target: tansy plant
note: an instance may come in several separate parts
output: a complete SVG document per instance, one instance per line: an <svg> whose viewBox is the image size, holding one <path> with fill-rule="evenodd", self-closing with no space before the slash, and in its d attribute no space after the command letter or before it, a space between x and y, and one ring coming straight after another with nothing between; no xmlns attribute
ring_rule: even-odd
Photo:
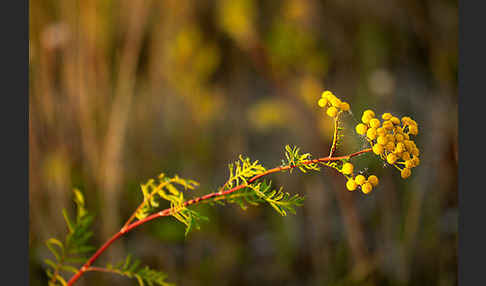
<svg viewBox="0 0 486 286"><path fill-rule="evenodd" d="M281 215L285 216L289 213L295 213L295 207L303 204L304 198L298 194L291 195L280 188L275 189L270 181L263 179L268 175L279 172L291 172L294 168L303 172L318 171L323 167L329 167L344 175L347 179L346 186L347 190L352 191L359 189L366 195L380 183L378 177L374 175L366 177L355 170L351 160L362 154L372 152L387 163L400 170L402 179L411 176L411 170L419 165L419 150L410 136L418 135L418 124L409 117L398 118L389 113L384 113L381 117L383 121L376 117L372 110L365 110L359 123L354 130L361 136L365 136L370 147L344 156L333 156L342 137L341 117L343 113L350 112L350 105L342 101L329 91L324 91L317 103L334 122L333 141L328 155L317 159L312 159L309 153L302 154L298 147L285 146L285 158L280 166L268 170L258 162L242 156L234 163L229 165L229 175L227 181L215 192L187 200L185 196L186 192L195 189L199 184L195 181L182 178L176 175L172 177L162 174L141 185L143 200L117 233L116 233L95 251L88 243L92 234L89 229L94 217L86 211L84 198L80 190L74 190L74 198L77 208L77 214L74 220L63 210L68 232L63 241L53 238L45 242L55 258L44 261L50 267L46 270L50 285L72 285L84 274L92 271L107 272L135 279L141 285L172 285L166 281L166 274L141 265L138 260L132 260L130 256L118 263L101 266L94 265L101 254L118 239L134 229L154 219L171 216L185 225L187 234L194 228L198 229L201 221L209 219L197 213L193 206L204 203L217 204L235 203L244 209L251 206L267 203ZM62 274L74 273L67 282ZM161 208L164 201L166 208Z"/></svg>

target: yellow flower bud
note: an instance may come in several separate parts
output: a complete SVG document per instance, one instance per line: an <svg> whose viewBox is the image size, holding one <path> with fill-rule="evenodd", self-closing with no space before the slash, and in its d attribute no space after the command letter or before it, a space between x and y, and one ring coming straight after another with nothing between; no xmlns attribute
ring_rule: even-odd
<svg viewBox="0 0 486 286"><path fill-rule="evenodd" d="M390 130L394 129L392 128L394 127L392 122L390 121L384 121L382 125L385 129Z"/></svg>
<svg viewBox="0 0 486 286"><path fill-rule="evenodd" d="M377 135L380 136L386 136L387 131L386 130L386 129L382 127L378 127L380 128L377 128Z"/></svg>
<svg viewBox="0 0 486 286"><path fill-rule="evenodd" d="M367 132L367 126L361 123L359 123L356 127L355 129L358 134L363 135Z"/></svg>
<svg viewBox="0 0 486 286"><path fill-rule="evenodd" d="M370 140L374 140L376 138L377 134L376 130L375 128L372 128L368 129L366 134L367 136Z"/></svg>
<svg viewBox="0 0 486 286"><path fill-rule="evenodd" d="M386 144L388 141L386 137L384 136L378 136L377 141L377 143L382 145L386 145Z"/></svg>
<svg viewBox="0 0 486 286"><path fill-rule="evenodd" d="M404 152L405 150L405 146L402 142L398 142L396 145L395 152L400 153Z"/></svg>
<svg viewBox="0 0 486 286"><path fill-rule="evenodd" d="M371 110L369 109L363 112L363 114L364 116L371 117L371 118L375 117L375 113Z"/></svg>
<svg viewBox="0 0 486 286"><path fill-rule="evenodd" d="M342 171L343 174L348 175L353 173L354 166L352 165L354 164L352 164L348 162L348 163L343 164Z"/></svg>
<svg viewBox="0 0 486 286"><path fill-rule="evenodd" d="M414 166L416 167L420 165L420 159L417 157L415 157L411 160L414 162Z"/></svg>
<svg viewBox="0 0 486 286"><path fill-rule="evenodd" d="M326 99L329 100L334 96L331 91L324 91L321 95L321 97Z"/></svg>
<svg viewBox="0 0 486 286"><path fill-rule="evenodd" d="M341 101L341 100L336 97L334 97L330 99L330 101L331 105L337 108L340 108L342 102Z"/></svg>
<svg viewBox="0 0 486 286"><path fill-rule="evenodd" d="M344 111L348 111L350 110L350 106L349 103L345 102L342 102L340 108L342 108L340 109Z"/></svg>
<svg viewBox="0 0 486 286"><path fill-rule="evenodd" d="M373 175L372 175L368 177L368 182L372 184L375 188L378 185L379 181L377 176Z"/></svg>
<svg viewBox="0 0 486 286"><path fill-rule="evenodd" d="M373 145L372 149L374 153L378 155L383 154L384 150L384 149L383 145L379 144L374 144L376 145Z"/></svg>
<svg viewBox="0 0 486 286"><path fill-rule="evenodd" d="M318 105L321 107L325 107L327 105L328 101L326 98L320 98L318 101Z"/></svg>
<svg viewBox="0 0 486 286"><path fill-rule="evenodd" d="M363 123L368 124L369 122L373 117L364 114L361 119Z"/></svg>
<svg viewBox="0 0 486 286"><path fill-rule="evenodd" d="M405 161L410 160L410 156L409 152L404 152L401 154L401 158Z"/></svg>
<svg viewBox="0 0 486 286"><path fill-rule="evenodd" d="M400 124L400 119L396 117L393 116L390 120L393 124L398 125Z"/></svg>
<svg viewBox="0 0 486 286"><path fill-rule="evenodd" d="M379 119L374 118L372 119L371 119L369 123L372 128L376 128L380 127L381 122L380 121Z"/></svg>
<svg viewBox="0 0 486 286"><path fill-rule="evenodd" d="M393 116L389 113L384 113L382 116L383 119L386 120L390 120L392 117Z"/></svg>
<svg viewBox="0 0 486 286"><path fill-rule="evenodd" d="M328 116L332 117L336 117L338 113L338 109L336 107L332 106L328 108L326 113L327 113Z"/></svg>
<svg viewBox="0 0 486 286"><path fill-rule="evenodd" d="M398 142L402 142L404 140L404 136L401 134L396 134L395 136L395 140Z"/></svg>
<svg viewBox="0 0 486 286"><path fill-rule="evenodd" d="M358 186L354 180L353 179L349 179L346 184L347 189L350 191L354 191L357 187Z"/></svg>
<svg viewBox="0 0 486 286"><path fill-rule="evenodd" d="M396 162L397 158L397 156L395 154L391 153L389 154L388 154L386 158L388 163L390 164L394 164Z"/></svg>
<svg viewBox="0 0 486 286"><path fill-rule="evenodd" d="M395 148L395 146L394 142L390 141L386 143L385 149L389 152L393 152Z"/></svg>
<svg viewBox="0 0 486 286"><path fill-rule="evenodd" d="M403 116L401 120L403 125L408 125L411 119L410 117L406 116L404 118Z"/></svg>
<svg viewBox="0 0 486 286"><path fill-rule="evenodd" d="M408 178L409 176L410 178L411 173L411 169L409 168L404 168L401 172L401 177L404 179Z"/></svg>
<svg viewBox="0 0 486 286"><path fill-rule="evenodd" d="M361 187L361 189L364 194L369 194L367 193L371 192L372 188L372 184L368 182L364 183Z"/></svg>
<svg viewBox="0 0 486 286"><path fill-rule="evenodd" d="M418 133L418 127L414 125L410 125L409 128L409 133L413 135L417 135Z"/></svg>
<svg viewBox="0 0 486 286"><path fill-rule="evenodd" d="M411 152L414 156L419 156L420 152L418 148L416 147L414 147Z"/></svg>
<svg viewBox="0 0 486 286"><path fill-rule="evenodd" d="M405 167L410 169L414 167L414 163L413 160L406 160L405 163Z"/></svg>
<svg viewBox="0 0 486 286"><path fill-rule="evenodd" d="M364 176L362 175L358 175L355 177L355 181L358 185L362 185L364 184L366 180Z"/></svg>

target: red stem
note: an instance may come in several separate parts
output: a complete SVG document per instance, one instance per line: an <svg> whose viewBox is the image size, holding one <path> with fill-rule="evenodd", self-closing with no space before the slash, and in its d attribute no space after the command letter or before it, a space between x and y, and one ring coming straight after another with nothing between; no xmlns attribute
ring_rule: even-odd
<svg viewBox="0 0 486 286"><path fill-rule="evenodd" d="M86 262L72 278L68 281L67 286L73 285L81 276L84 272L88 271L93 262L114 242L120 237L135 228L145 223L157 218L171 215L172 211L172 207L151 215L143 219L139 220L124 227L101 246ZM287 166L270 169L249 179L247 184L239 185L228 190L216 192L192 199L183 203L183 207L199 203L199 202L213 198L229 194L241 189L260 178L269 174L298 167L298 165L291 165ZM299 165L307 165L315 163L331 161L336 161L344 159L348 159L359 155L365 153L372 151L372 149L368 148L345 156L335 157L324 157L322 158L304 161Z"/></svg>

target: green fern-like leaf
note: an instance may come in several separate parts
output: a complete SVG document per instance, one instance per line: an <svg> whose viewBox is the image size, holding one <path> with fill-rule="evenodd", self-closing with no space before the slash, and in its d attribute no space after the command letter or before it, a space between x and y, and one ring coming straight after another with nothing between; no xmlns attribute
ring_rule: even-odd
<svg viewBox="0 0 486 286"><path fill-rule="evenodd" d="M170 203L171 215L179 221L186 225L186 236L191 230L200 228L199 222L202 220L208 220L208 218L201 215L195 211L184 206L185 200L183 192L177 189L181 187L185 190L189 189L191 190L198 186L197 182L192 180L184 179L176 175L171 178L167 177L162 173L158 178L158 182L151 178L146 184L142 184L141 187L144 198L143 206L137 211L136 216L138 219L142 219L158 210L159 204L159 200L164 200Z"/></svg>
<svg viewBox="0 0 486 286"><path fill-rule="evenodd" d="M233 188L231 187L237 186L241 184L247 184L248 179L253 177L266 171L266 170L262 165L258 163L258 161L251 162L249 158L245 158L240 155L239 157L239 161L237 161L233 164L229 164L229 169L230 175L228 180L225 186L228 188Z"/></svg>
<svg viewBox="0 0 486 286"><path fill-rule="evenodd" d="M88 244L89 240L93 234L89 229L95 216L89 214L85 207L85 202L84 197L81 191L74 189L74 201L77 208L76 219L72 220L65 209L61 210L67 226L68 232L63 242L55 238L51 238L46 241L46 245L56 260L44 259L45 263L51 268L46 270L47 276L50 278L49 285L64 285L67 283L59 273L60 271L77 272L77 268L71 264L74 263L79 263L86 260L85 254L94 250L94 247Z"/></svg>
<svg viewBox="0 0 486 286"><path fill-rule="evenodd" d="M304 198L297 194L293 195L282 191L282 188L275 190L271 188L271 182L262 181L264 182L252 183L247 187L234 193L224 196L216 198L214 201L220 203L234 203L240 206L244 211L250 205L255 206L265 202L269 204L282 216L286 216L288 212L295 214L295 207L303 205Z"/></svg>
<svg viewBox="0 0 486 286"><path fill-rule="evenodd" d="M300 154L300 148L296 147L297 146L292 147L286 144L285 149L285 154L287 161L284 165L291 166L290 170L288 171L292 172L293 168L294 167L298 167L301 171L305 173L309 170L313 170L318 171L320 170L317 163L305 164L302 163L305 161L311 160L311 155L310 153Z"/></svg>
<svg viewBox="0 0 486 286"><path fill-rule="evenodd" d="M130 278L135 279L138 283L141 286L149 285L150 286L158 285L163 286L170 286L175 285L166 281L168 275L162 272L152 269L147 266L140 266L140 261L136 260L132 261L130 254L125 259L119 262L115 265L108 264L106 267L107 271L117 274Z"/></svg>

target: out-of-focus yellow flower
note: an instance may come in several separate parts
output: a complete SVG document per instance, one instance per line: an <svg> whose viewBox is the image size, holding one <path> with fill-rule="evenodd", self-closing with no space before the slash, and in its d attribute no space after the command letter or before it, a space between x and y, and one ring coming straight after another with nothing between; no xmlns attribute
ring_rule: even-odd
<svg viewBox="0 0 486 286"><path fill-rule="evenodd" d="M354 167L353 164L349 163L345 163L344 165L343 163L342 172L343 174L348 175L352 174L353 172Z"/></svg>
<svg viewBox="0 0 486 286"><path fill-rule="evenodd" d="M346 186L349 191L353 191L356 190L357 186L358 186L354 179L353 180L352 178L347 181Z"/></svg>
<svg viewBox="0 0 486 286"><path fill-rule="evenodd" d="M372 119L371 119L369 123L372 128L376 128L380 127L381 123L379 119L375 118L374 118Z"/></svg>
<svg viewBox="0 0 486 286"><path fill-rule="evenodd" d="M375 188L378 185L379 181L378 177L374 175L370 175L368 178L368 182L372 184Z"/></svg>
<svg viewBox="0 0 486 286"><path fill-rule="evenodd" d="M336 107L332 106L328 108L326 112L327 115L331 117L336 117L338 113L338 109Z"/></svg>
<svg viewBox="0 0 486 286"><path fill-rule="evenodd" d="M368 129L366 134L368 139L372 140L376 139L377 133L375 128L372 128Z"/></svg>
<svg viewBox="0 0 486 286"><path fill-rule="evenodd" d="M411 169L409 168L404 168L401 172L401 177L404 179L408 178L409 176L410 178L411 173Z"/></svg>
<svg viewBox="0 0 486 286"><path fill-rule="evenodd" d="M357 133L361 135L364 135L367 131L367 126L361 123L359 123L356 127L356 129L355 127Z"/></svg>
<svg viewBox="0 0 486 286"><path fill-rule="evenodd" d="M363 193L366 194L370 193L372 190L372 184L368 182L367 182L365 183L361 186L361 188Z"/></svg>
<svg viewBox="0 0 486 286"><path fill-rule="evenodd" d="M384 150L384 149L383 145L379 144L374 144L376 145L373 145L372 149L375 154L379 155L383 154Z"/></svg>
<svg viewBox="0 0 486 286"><path fill-rule="evenodd" d="M355 178L355 182L359 185L363 185L365 183L366 179L363 175L357 175Z"/></svg>

